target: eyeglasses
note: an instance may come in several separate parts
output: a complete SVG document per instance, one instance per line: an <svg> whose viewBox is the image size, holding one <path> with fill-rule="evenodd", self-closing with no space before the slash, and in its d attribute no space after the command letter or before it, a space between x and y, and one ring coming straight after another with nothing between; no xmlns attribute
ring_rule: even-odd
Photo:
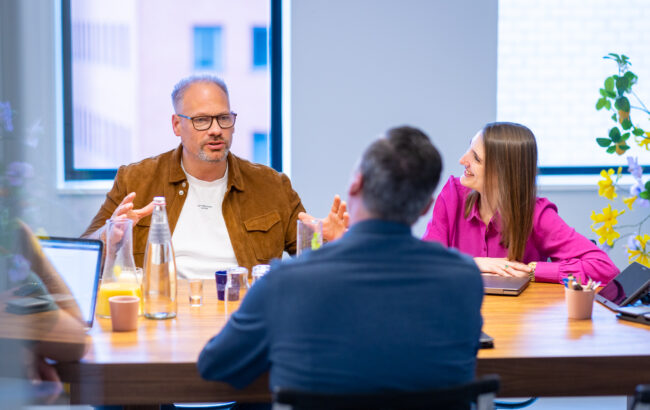
<svg viewBox="0 0 650 410"><path fill-rule="evenodd" d="M197 131L201 131L208 130L212 125L214 119L216 119L218 125L223 129L230 128L234 126L237 114L233 112L226 114L221 114L213 116L202 116L190 117L185 115L179 114L175 114L180 117L188 119L192 121L193 126Z"/></svg>

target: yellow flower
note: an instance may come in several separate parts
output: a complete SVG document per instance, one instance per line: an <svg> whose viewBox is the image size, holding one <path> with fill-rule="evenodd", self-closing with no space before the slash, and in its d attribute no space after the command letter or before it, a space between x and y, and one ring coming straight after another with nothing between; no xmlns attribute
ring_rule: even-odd
<svg viewBox="0 0 650 410"><path fill-rule="evenodd" d="M637 196L632 196L634 197L625 198L624 197L623 202L627 205L630 210L632 210L632 206L635 201L637 198Z"/></svg>
<svg viewBox="0 0 650 410"><path fill-rule="evenodd" d="M635 261L648 267L650 267L650 250L646 246L647 242L650 241L650 235L646 234L642 236L638 235L634 238L640 243L640 247L638 250L634 250L628 249L629 257L629 262Z"/></svg>
<svg viewBox="0 0 650 410"><path fill-rule="evenodd" d="M608 204L607 207L603 208L601 214L597 214L594 210L592 213L591 218L593 222L591 226L592 231L596 233L599 237L599 241L602 245L606 241L609 246L613 246L613 241L621 235L612 228L619 222L615 219L626 211L624 210L611 209L611 204ZM595 227L595 225L603 223L600 227Z"/></svg>
<svg viewBox="0 0 650 410"><path fill-rule="evenodd" d="M612 200L617 197L615 190L616 187L611 177L614 173L614 169L609 168L611 169L607 170L609 171L601 170L600 176L605 180L598 181L599 189L598 194ZM619 166L619 175L622 169Z"/></svg>
<svg viewBox="0 0 650 410"><path fill-rule="evenodd" d="M596 230L592 229L599 237L599 243L602 244L606 242L608 246L612 247L615 239L619 238L620 234L614 230L611 226L604 225Z"/></svg>
<svg viewBox="0 0 650 410"><path fill-rule="evenodd" d="M646 150L650 151L650 132L645 132L646 136L638 142L638 145L641 147L646 149Z"/></svg>

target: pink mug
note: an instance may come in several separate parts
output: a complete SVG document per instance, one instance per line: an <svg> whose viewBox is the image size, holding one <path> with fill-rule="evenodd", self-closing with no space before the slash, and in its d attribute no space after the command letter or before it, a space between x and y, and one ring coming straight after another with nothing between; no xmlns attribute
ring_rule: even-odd
<svg viewBox="0 0 650 410"><path fill-rule="evenodd" d="M120 296L114 296L109 298L110 312L113 331L132 331L137 329L138 311L139 311L140 301L139 297L135 296L130 296L122 295Z"/></svg>

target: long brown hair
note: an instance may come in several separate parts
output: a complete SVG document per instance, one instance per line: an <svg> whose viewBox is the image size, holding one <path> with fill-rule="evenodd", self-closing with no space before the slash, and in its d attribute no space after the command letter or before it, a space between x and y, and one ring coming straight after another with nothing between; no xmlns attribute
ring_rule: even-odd
<svg viewBox="0 0 650 410"><path fill-rule="evenodd" d="M532 222L536 196L537 152L535 137L531 130L520 124L504 122L494 122L486 125L481 132L484 145L485 181L484 194L489 198L496 197L496 208L500 216L501 234L501 245L508 249L508 259L522 261L526 243L532 231ZM472 209L480 198L480 194L473 190L468 196L465 202L465 217L467 217Z"/></svg>

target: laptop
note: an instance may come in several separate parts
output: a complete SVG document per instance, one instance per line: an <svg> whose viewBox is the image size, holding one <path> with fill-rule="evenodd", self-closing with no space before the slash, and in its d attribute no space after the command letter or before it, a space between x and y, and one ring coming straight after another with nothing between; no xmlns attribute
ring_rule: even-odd
<svg viewBox="0 0 650 410"><path fill-rule="evenodd" d="M496 295L517 296L523 292L528 286L531 280L527 277L507 277L490 274L482 274L484 285L484 293L490 295Z"/></svg>
<svg viewBox="0 0 650 410"><path fill-rule="evenodd" d="M85 327L91 328L93 323L98 286L101 274L103 243L99 240L53 237L39 237L40 244L44 253L70 290L80 309ZM52 295L56 301L58 295Z"/></svg>

